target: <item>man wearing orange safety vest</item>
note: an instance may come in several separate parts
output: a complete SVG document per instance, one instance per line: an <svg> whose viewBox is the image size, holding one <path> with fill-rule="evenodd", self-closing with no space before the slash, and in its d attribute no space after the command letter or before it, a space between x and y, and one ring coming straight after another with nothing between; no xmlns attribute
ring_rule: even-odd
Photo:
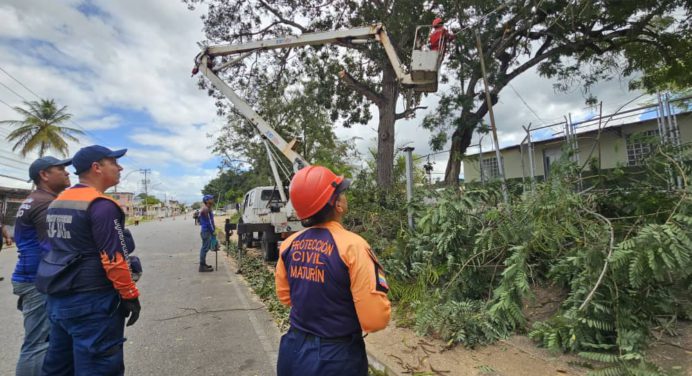
<svg viewBox="0 0 692 376"><path fill-rule="evenodd" d="M375 332L386 327L390 319L391 307L387 297L388 287L383 270L367 242L358 235L347 230L342 225L342 219L348 211L348 203L344 191L350 186L350 181L321 166L309 166L297 172L290 183L290 198L298 216L307 229L292 235L282 243L275 276L277 296L283 304L291 306L290 317L290 329L281 339L277 368L278 376L316 375L363 376L368 374L367 359L362 332Z"/></svg>
<svg viewBox="0 0 692 376"><path fill-rule="evenodd" d="M116 160L126 154L126 149L114 151L99 145L93 145L81 149L73 156L72 163L79 178L79 183L61 193L49 206L46 217L50 249L37 268L36 288L47 295L47 310L51 325L48 350L43 366L43 374L52 376L67 375L124 375L123 351L125 319L129 316L127 326L134 324L140 313L139 292L132 278L129 259L131 243L126 237L124 226L125 216L118 204L103 192L118 183L122 169Z"/></svg>
<svg viewBox="0 0 692 376"><path fill-rule="evenodd" d="M437 18L433 19L432 25L433 29L429 38L429 46L431 50L436 51L444 51L447 43L455 39L455 35L447 30L444 26L442 18Z"/></svg>

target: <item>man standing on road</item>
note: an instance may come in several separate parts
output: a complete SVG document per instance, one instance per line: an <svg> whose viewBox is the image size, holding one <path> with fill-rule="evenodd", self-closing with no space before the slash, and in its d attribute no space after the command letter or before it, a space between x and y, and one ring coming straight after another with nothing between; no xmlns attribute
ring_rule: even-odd
<svg viewBox="0 0 692 376"><path fill-rule="evenodd" d="M64 168L71 164L71 159L59 160L50 156L45 156L34 161L29 168L29 176L36 186L35 190L23 201L17 212L14 233L18 254L18 260L12 276L13 293L18 296L17 308L23 313L24 338L16 368L16 376L40 375L43 362L48 346L48 338L50 326L45 307L46 296L37 290L34 283L39 262L49 250L48 227L46 220L46 212L50 203L70 185L69 173Z"/></svg>
<svg viewBox="0 0 692 376"><path fill-rule="evenodd" d="M207 252L212 248L212 238L216 236L215 231L214 217L212 208L214 203L214 197L211 195L204 195L202 200L204 205L201 209L199 215L199 221L201 228L202 245L200 251L199 272L208 272L213 271L213 267L206 264L206 258Z"/></svg>
<svg viewBox="0 0 692 376"><path fill-rule="evenodd" d="M126 149L113 151L97 144L80 149L74 156L72 162L79 179L79 183L61 193L49 207L47 214L48 232L51 248L39 265L36 281L37 289L48 294L47 309L51 323L50 342L43 367L43 374L52 376L71 375L124 375L123 351L125 319L129 316L127 326L134 325L140 314L139 292L132 279L129 262L129 252L124 233L125 214L116 201L103 193L119 182L121 167L116 160L126 153Z"/></svg>
<svg viewBox="0 0 692 376"><path fill-rule="evenodd" d="M367 376L368 366L362 332L374 332L385 328L389 322L391 308L387 295L388 289L383 270L367 242L356 234L344 229L342 219L348 211L348 203L344 191L350 186L350 181L321 166L309 166L297 172L290 183L290 197L297 214L307 229L292 235L282 243L276 268L275 279L277 295L282 304L291 306L290 317L290 329L281 339L277 368L278 376L318 375Z"/></svg>

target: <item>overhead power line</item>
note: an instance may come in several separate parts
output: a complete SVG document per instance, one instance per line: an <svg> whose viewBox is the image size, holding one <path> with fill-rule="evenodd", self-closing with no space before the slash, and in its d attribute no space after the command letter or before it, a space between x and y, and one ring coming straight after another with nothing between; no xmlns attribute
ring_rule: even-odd
<svg viewBox="0 0 692 376"><path fill-rule="evenodd" d="M1 67L0 66L0 71L4 72L4 73L20 85L29 92L31 93L39 99L43 99L40 96L26 86L20 81L13 76L11 74Z"/></svg>
<svg viewBox="0 0 692 376"><path fill-rule="evenodd" d="M6 88L6 89L14 94L25 101L27 101L27 99L25 97L18 93L8 86L1 82L0 81L0 85L1 85Z"/></svg>
<svg viewBox="0 0 692 376"><path fill-rule="evenodd" d="M0 172L0 177L3 177L20 181L27 183L27 179L24 179L9 175L1 174Z"/></svg>
<svg viewBox="0 0 692 376"><path fill-rule="evenodd" d="M532 108L523 98L519 93L513 86L510 82L508 85L517 96L527 109L543 124L541 125L545 125L547 124Z"/></svg>
<svg viewBox="0 0 692 376"><path fill-rule="evenodd" d="M12 110L14 111L14 107L10 105L6 102L0 99L0 103L4 104L6 106Z"/></svg>
<svg viewBox="0 0 692 376"><path fill-rule="evenodd" d="M4 69L0 66L0 70L1 70L20 85L35 96L40 100L44 99L37 94L17 79ZM101 142L106 142L100 138L91 132L90 132L70 118L68 121L86 134L96 139ZM27 99L10 88L6 85L0 82L0 84L16 95L21 98L25 101L29 101ZM14 108L5 102L0 100L4 104L10 108L14 110Z"/></svg>
<svg viewBox="0 0 692 376"><path fill-rule="evenodd" d="M21 164L25 166L31 165L30 164L30 163L26 161L17 159L12 157L7 156L0 154L0 158L17 163ZM9 154L13 154L8 152L7 152Z"/></svg>

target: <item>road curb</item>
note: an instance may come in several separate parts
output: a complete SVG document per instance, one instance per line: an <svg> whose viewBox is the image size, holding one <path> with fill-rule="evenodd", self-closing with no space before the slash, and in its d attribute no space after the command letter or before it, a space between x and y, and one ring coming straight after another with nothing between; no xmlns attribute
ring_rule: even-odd
<svg viewBox="0 0 692 376"><path fill-rule="evenodd" d="M375 356L369 351L366 350L368 360L368 364L374 369L378 371L383 373L388 376L403 376L396 372L390 367Z"/></svg>

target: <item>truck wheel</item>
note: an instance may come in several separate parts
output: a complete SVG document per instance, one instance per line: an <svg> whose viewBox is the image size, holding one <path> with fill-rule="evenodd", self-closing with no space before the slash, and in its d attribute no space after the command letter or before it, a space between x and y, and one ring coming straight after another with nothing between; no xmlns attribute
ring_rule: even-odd
<svg viewBox="0 0 692 376"><path fill-rule="evenodd" d="M253 247L253 233L249 232L251 233L245 233L244 236L245 236L244 239L246 247L251 248Z"/></svg>
<svg viewBox="0 0 692 376"><path fill-rule="evenodd" d="M278 258L278 251L277 242L273 238L273 234L271 234L267 231L262 233L261 244L261 248L264 255L264 261L276 261Z"/></svg>

